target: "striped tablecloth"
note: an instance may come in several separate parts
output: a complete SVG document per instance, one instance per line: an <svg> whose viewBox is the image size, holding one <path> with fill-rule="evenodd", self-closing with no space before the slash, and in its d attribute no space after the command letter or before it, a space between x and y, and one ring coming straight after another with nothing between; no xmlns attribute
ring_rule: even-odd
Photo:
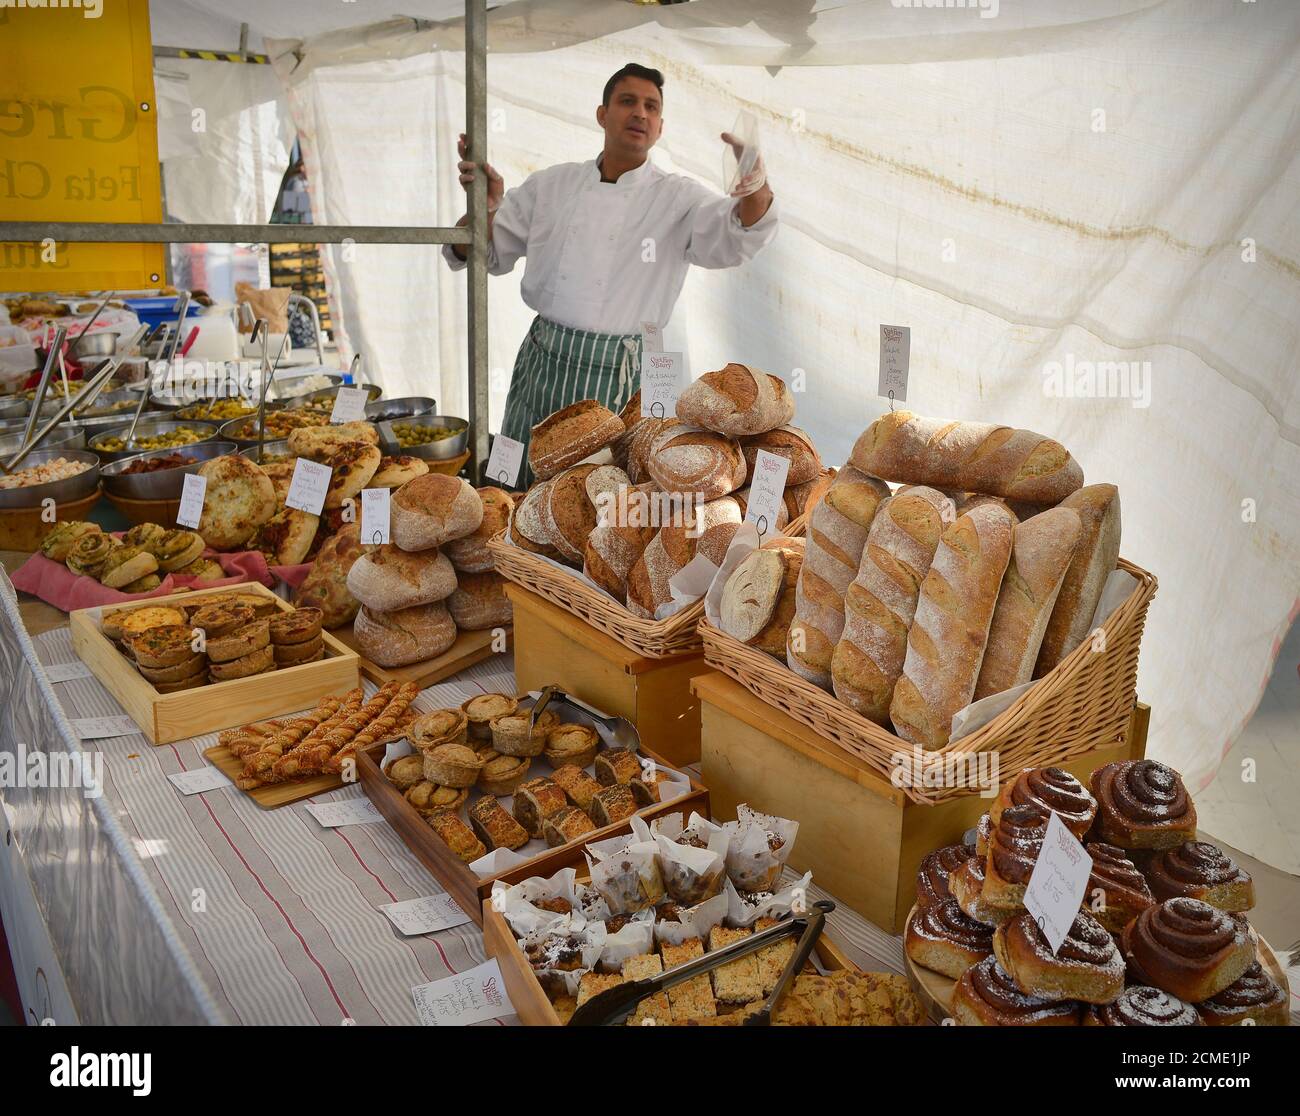
<svg viewBox="0 0 1300 1116"><path fill-rule="evenodd" d="M298 804L265 811L234 787L183 797L166 776L204 766L203 750L215 743L215 734L157 748L135 734L94 742L104 754L104 800L125 831L164 914L208 989L220 1019L242 1024L415 1024L411 988L469 968L486 959L481 933L471 924L421 937L401 937L377 906L443 891L434 877L417 861L386 822L324 829ZM842 907L831 916L829 933L863 969L902 972L902 944ZM422 710L457 705L480 691L515 691L512 657L501 655L423 692L415 704ZM83 678L56 685L56 694L69 718L117 714L121 708L96 679ZM66 628L37 637L35 644L43 665L75 661ZM351 785L312 800L337 801L365 796L361 787ZM130 933L130 926L113 926L104 933Z"/></svg>

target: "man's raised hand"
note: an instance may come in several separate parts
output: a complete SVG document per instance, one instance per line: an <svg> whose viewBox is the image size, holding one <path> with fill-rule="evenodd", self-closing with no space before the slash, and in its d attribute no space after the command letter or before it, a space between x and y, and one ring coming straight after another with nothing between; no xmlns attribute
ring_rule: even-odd
<svg viewBox="0 0 1300 1116"><path fill-rule="evenodd" d="M487 204L489 212L495 211L501 203L505 189L503 179L490 164L484 162L482 166L487 178ZM478 165L466 159L467 149L467 142L465 134L461 133L458 139L458 154L461 159L458 163L459 181L468 193L472 185Z"/></svg>

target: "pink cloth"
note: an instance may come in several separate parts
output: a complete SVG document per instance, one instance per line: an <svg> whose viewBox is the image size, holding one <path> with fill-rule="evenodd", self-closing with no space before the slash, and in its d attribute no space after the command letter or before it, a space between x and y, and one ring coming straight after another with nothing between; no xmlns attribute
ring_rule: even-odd
<svg viewBox="0 0 1300 1116"><path fill-rule="evenodd" d="M31 594L66 612L85 608L167 596L178 591L199 588L206 589L257 581L269 588L275 587L276 579L260 551L218 553L208 550L205 555L216 560L228 576L223 579L199 582L191 575L166 574L157 589L146 593L129 594L104 586L91 576L73 574L65 564L49 559L37 550L10 578L15 588ZM294 572L301 567L276 567Z"/></svg>
<svg viewBox="0 0 1300 1116"><path fill-rule="evenodd" d="M303 582L313 567L314 561L295 565L273 565L269 567L271 573L292 588L297 589Z"/></svg>

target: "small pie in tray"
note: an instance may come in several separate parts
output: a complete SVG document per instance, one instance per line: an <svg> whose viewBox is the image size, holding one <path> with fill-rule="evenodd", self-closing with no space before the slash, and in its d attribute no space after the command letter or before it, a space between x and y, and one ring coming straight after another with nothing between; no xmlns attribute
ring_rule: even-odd
<svg viewBox="0 0 1300 1116"><path fill-rule="evenodd" d="M132 610L124 610L112 613L105 617L102 626L104 634L110 638L121 639L128 635L134 635L152 628L168 625L184 625L185 617L179 610L168 607L144 607Z"/></svg>
<svg viewBox="0 0 1300 1116"><path fill-rule="evenodd" d="M312 607L303 607L288 613L279 612L270 619L270 641L279 646L308 643L319 638L321 634L323 614L320 609Z"/></svg>
<svg viewBox="0 0 1300 1116"><path fill-rule="evenodd" d="M270 641L268 621L256 619L224 635L207 639L206 652L211 663L217 664L227 663L267 647Z"/></svg>
<svg viewBox="0 0 1300 1116"><path fill-rule="evenodd" d="M209 663L209 673L214 682L231 680L251 676L275 669L275 664L272 648L268 644L259 649L228 662L220 663Z"/></svg>
<svg viewBox="0 0 1300 1116"><path fill-rule="evenodd" d="M232 603L206 604L190 613L190 625L204 630L206 640L211 640L224 636L252 622L254 618L254 612L250 606Z"/></svg>
<svg viewBox="0 0 1300 1116"><path fill-rule="evenodd" d="M191 645L192 638L191 627L184 625L164 625L127 637L124 641L124 645L139 665L154 668L177 666L190 660L195 653Z"/></svg>

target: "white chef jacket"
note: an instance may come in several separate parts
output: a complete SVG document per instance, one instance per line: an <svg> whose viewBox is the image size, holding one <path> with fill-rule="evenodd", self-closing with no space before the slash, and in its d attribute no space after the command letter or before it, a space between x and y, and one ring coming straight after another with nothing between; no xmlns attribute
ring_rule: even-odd
<svg viewBox="0 0 1300 1116"><path fill-rule="evenodd" d="M647 159L640 167L624 173L615 183L601 183L598 160L560 164L531 174L520 186L507 190L495 216L488 256L489 274L508 274L521 256L527 257L521 292L524 302L548 320L573 328L612 334L636 334L644 321L667 327L690 264L711 268L734 267L748 260L771 241L777 232L777 205L775 198L762 218L747 228L739 222L738 199L721 195L686 177L667 173ZM442 252L454 271L468 266L445 244Z"/></svg>

